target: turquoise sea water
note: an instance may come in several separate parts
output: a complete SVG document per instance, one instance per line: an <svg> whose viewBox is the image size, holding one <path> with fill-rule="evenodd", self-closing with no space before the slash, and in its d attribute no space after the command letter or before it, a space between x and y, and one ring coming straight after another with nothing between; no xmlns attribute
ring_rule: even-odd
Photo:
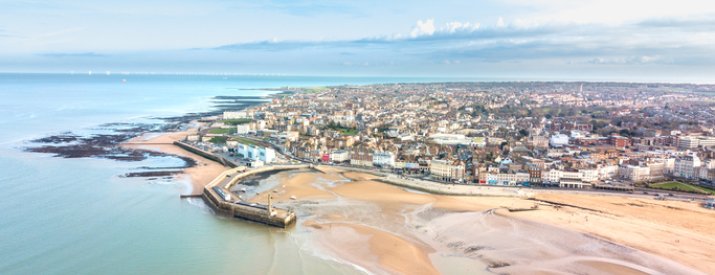
<svg viewBox="0 0 715 275"><path fill-rule="evenodd" d="M307 274L357 273L355 268L321 258L290 236L291 232L218 217L212 214L200 200L181 200L177 197L188 189L188 183L179 181L150 181L140 178L124 178L119 176L140 166L173 166L179 160L171 158L154 158L139 162L121 162L104 159L63 159L44 154L23 152L29 140L67 131L85 133L104 123L119 122L148 122L153 117L182 115L189 112L206 111L214 95L263 95L271 92L259 90L237 90L244 89L301 86L431 81L427 79L401 79L243 76L176 76L0 74L0 274L264 274L268 273Z"/></svg>

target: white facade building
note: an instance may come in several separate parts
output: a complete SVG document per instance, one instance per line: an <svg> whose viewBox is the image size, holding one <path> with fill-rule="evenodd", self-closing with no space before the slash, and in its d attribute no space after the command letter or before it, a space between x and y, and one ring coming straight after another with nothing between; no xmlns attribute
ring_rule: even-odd
<svg viewBox="0 0 715 275"><path fill-rule="evenodd" d="M243 111L224 111L223 115L223 119L235 119L248 118L248 116L247 112Z"/></svg>
<svg viewBox="0 0 715 275"><path fill-rule="evenodd" d="M676 177L691 179L697 178L699 175L699 169L701 165L701 162L699 158L696 154L691 154L693 155L681 157L676 159L674 167L673 174Z"/></svg>
<svg viewBox="0 0 715 275"><path fill-rule="evenodd" d="M450 181L455 180L462 180L465 178L466 168L465 164L459 161L443 160L432 160L429 167L431 176L437 178Z"/></svg>
<svg viewBox="0 0 715 275"><path fill-rule="evenodd" d="M347 150L336 150L332 152L331 152L329 156L331 162L340 163L340 162L344 162L350 160L349 153Z"/></svg>
<svg viewBox="0 0 715 275"><path fill-rule="evenodd" d="M377 166L386 167L393 167L395 162L395 156L392 152L386 151L374 151L372 156L373 160L373 165Z"/></svg>
<svg viewBox="0 0 715 275"><path fill-rule="evenodd" d="M597 169L581 169L579 171L581 179L583 182L587 182L591 183L596 181L598 180L598 176L599 174Z"/></svg>
<svg viewBox="0 0 715 275"><path fill-rule="evenodd" d="M250 124L240 124L236 126L237 131L236 134L247 134L252 131Z"/></svg>
<svg viewBox="0 0 715 275"><path fill-rule="evenodd" d="M568 144L569 140L569 138L567 135L561 134L557 134L550 137L549 142L550 146L555 147L561 147Z"/></svg>
<svg viewBox="0 0 715 275"><path fill-rule="evenodd" d="M634 182L642 182L650 180L650 168L646 166L630 165L626 165L622 167L620 173L623 178L630 180Z"/></svg>
<svg viewBox="0 0 715 275"><path fill-rule="evenodd" d="M237 153L241 155L245 158L253 160L259 160L267 164L274 162L276 157L275 149L252 145L248 145L240 143L236 147Z"/></svg>

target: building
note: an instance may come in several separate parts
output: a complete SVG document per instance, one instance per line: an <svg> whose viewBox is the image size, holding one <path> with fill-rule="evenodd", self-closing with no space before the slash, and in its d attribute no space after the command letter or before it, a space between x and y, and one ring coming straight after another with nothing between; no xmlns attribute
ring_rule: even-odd
<svg viewBox="0 0 715 275"><path fill-rule="evenodd" d="M530 174L525 172L516 172L512 173L488 173L486 177L487 183L491 185L499 185L508 186L523 185L528 183L530 179Z"/></svg>
<svg viewBox="0 0 715 275"><path fill-rule="evenodd" d="M458 160L449 160L443 159L441 160L432 160L429 167L431 176L434 178L446 181L457 181L464 180L466 175L466 167L464 163Z"/></svg>
<svg viewBox="0 0 715 275"><path fill-rule="evenodd" d="M359 148L355 149L350 155L350 164L355 166L359 166L372 167L373 165L373 157L371 152L370 151Z"/></svg>
<svg viewBox="0 0 715 275"><path fill-rule="evenodd" d="M236 153L239 154L245 158L253 160L259 160L267 164L274 162L276 157L275 149L270 148L253 145L249 145L240 143L238 143L236 147Z"/></svg>
<svg viewBox="0 0 715 275"><path fill-rule="evenodd" d="M693 155L684 156L676 159L673 171L673 176L681 178L690 179L696 179L699 175L699 169L701 165L701 162L699 158L696 154L691 154Z"/></svg>
<svg viewBox="0 0 715 275"><path fill-rule="evenodd" d="M540 184L542 181L542 167L534 165L527 165L527 171L529 175L529 182L533 184Z"/></svg>
<svg viewBox="0 0 715 275"><path fill-rule="evenodd" d="M244 134L248 134L252 130L250 126L250 124L240 124L236 126L237 132L236 130L236 134L240 134L238 135Z"/></svg>
<svg viewBox="0 0 715 275"><path fill-rule="evenodd" d="M598 177L601 181L602 180L612 179L618 176L619 171L619 167L616 165L602 165L604 166L599 166L598 171Z"/></svg>
<svg viewBox="0 0 715 275"><path fill-rule="evenodd" d="M591 183L596 182L598 179L598 170L596 169L580 169L579 171L581 180L584 182Z"/></svg>
<svg viewBox="0 0 715 275"><path fill-rule="evenodd" d="M625 165L620 168L620 174L622 178L627 179L636 183L641 182L649 181L651 172L650 167L646 166L630 165Z"/></svg>
<svg viewBox="0 0 715 275"><path fill-rule="evenodd" d="M549 144L549 139L543 136L532 136L530 139L530 144L535 147L538 148L547 148Z"/></svg>
<svg viewBox="0 0 715 275"><path fill-rule="evenodd" d="M666 173L666 162L663 160L657 160L655 161L651 161L646 164L650 171L649 179L647 179L651 181L656 180L663 179Z"/></svg>
<svg viewBox="0 0 715 275"><path fill-rule="evenodd" d="M561 134L557 134L552 136L551 136L549 140L549 145L552 147L562 147L568 144L569 142L569 138L567 135Z"/></svg>
<svg viewBox="0 0 715 275"><path fill-rule="evenodd" d="M584 188L585 183L582 180L582 173L578 171L561 171L561 177L559 183L559 187L564 188L575 188L579 189Z"/></svg>
<svg viewBox="0 0 715 275"><path fill-rule="evenodd" d="M340 163L345 162L350 160L350 156L348 151L346 150L336 150L332 152L331 152L329 156L330 161L336 163Z"/></svg>
<svg viewBox="0 0 715 275"><path fill-rule="evenodd" d="M223 115L223 119L236 119L249 118L247 112L243 111L224 111Z"/></svg>
<svg viewBox="0 0 715 275"><path fill-rule="evenodd" d="M693 136L687 136L681 137L677 140L677 145L678 149L683 150L693 149L699 147L709 147L715 145L715 137Z"/></svg>
<svg viewBox="0 0 715 275"><path fill-rule="evenodd" d="M542 179L542 181L546 183L556 183L560 182L561 176L561 171L556 169L552 169L541 173Z"/></svg>
<svg viewBox="0 0 715 275"><path fill-rule="evenodd" d="M372 155L373 163L374 166L381 167L393 167L395 164L395 156L392 152L386 151L374 151Z"/></svg>
<svg viewBox="0 0 715 275"><path fill-rule="evenodd" d="M624 148L631 145L630 140L629 138L615 135L609 137L609 144L614 146L615 147L620 148Z"/></svg>

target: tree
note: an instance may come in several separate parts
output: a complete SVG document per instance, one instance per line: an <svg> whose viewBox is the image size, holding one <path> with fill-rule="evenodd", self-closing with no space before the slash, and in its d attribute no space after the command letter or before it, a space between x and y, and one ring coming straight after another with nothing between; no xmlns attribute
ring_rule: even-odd
<svg viewBox="0 0 715 275"><path fill-rule="evenodd" d="M630 130L626 129L622 129L619 131L619 135L627 137L630 137L632 134Z"/></svg>
<svg viewBox="0 0 715 275"><path fill-rule="evenodd" d="M520 136L523 138L523 137L527 137L529 134L529 132L525 129L521 129L518 131Z"/></svg>

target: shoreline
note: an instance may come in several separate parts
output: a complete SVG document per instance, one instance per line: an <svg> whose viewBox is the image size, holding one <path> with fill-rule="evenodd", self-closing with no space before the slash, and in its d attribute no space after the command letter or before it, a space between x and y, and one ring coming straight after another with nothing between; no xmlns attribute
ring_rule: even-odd
<svg viewBox="0 0 715 275"><path fill-rule="evenodd" d="M192 190L190 194L181 194L184 195L200 195L203 191L204 186L213 180L217 176L228 168L217 163L185 150L173 144L174 141L180 140L196 129L188 129L190 130L175 132L151 133L151 136L147 137L148 133L135 137L120 144L121 147L154 151L182 157L186 157L192 159L197 165L182 169L178 176L184 178L188 178L191 183Z"/></svg>
<svg viewBox="0 0 715 275"><path fill-rule="evenodd" d="M282 178L280 187L272 194L277 204L292 206L302 215L298 227L299 231L308 231L307 236L298 237L313 240L319 249L327 251L331 256L363 267L374 272L401 273L415 273L414 266L433 266L438 273L446 266L436 266L432 257L444 257L447 261L456 259L485 267L479 270L497 273L519 273L535 270L551 273L560 270L603 272L615 272L625 274L648 274L654 271L669 274L689 274L712 273L715 267L708 264L707 252L715 240L707 231L688 228L687 223L704 218L714 219L705 212L697 212L691 217L684 217L682 224L661 223L649 228L642 228L644 221L635 213L641 206L627 205L633 200L658 203L647 199L590 195L548 194L543 199L584 201L595 209L606 200L617 204L618 208L626 207L628 213L611 213L610 207L601 213L577 208L551 205L539 207L536 211L508 212L504 208L526 208L538 203L528 199L508 197L476 197L437 195L411 192L405 189L376 181L376 176L358 172L342 171L329 167L327 173L309 172ZM382 261L392 251L380 248L378 244L389 243L401 242L401 247L419 248L417 254L429 256L424 260L403 262L404 257ZM675 252L671 246L670 233L662 230L675 230L684 246ZM689 205L684 202L666 202L656 213L661 216L674 209L668 207ZM642 232L645 238L636 238L634 243L621 235L638 234ZM354 252L355 242L368 247L368 251ZM382 240L373 245L369 243L373 238ZM696 205L690 205L691 210L697 210ZM264 199L259 196L256 201Z"/></svg>
<svg viewBox="0 0 715 275"><path fill-rule="evenodd" d="M319 171L294 173L290 178L283 177L277 186L249 200L265 202L267 194L272 194L277 205L294 207L301 213L312 213L298 223L299 229L309 231L305 237L324 253L373 272L406 273L422 273L431 274L444 272L433 264L441 261L431 259L447 252L454 254L457 246L440 243L430 243L430 237L419 232L401 229L382 221L372 225L350 218L339 211L324 213L317 209L323 206L329 207L342 200L365 202L384 210L384 218L411 226L430 228L439 225L415 222L414 216L422 215L417 205L429 205L428 214L437 218L464 213L490 213L513 222L537 224L535 228L552 228L573 234L583 234L587 238L571 237L587 243L591 239L607 247L636 251L640 258L655 258L669 263L658 267L667 270L689 270L686 266L708 273L715 272L715 267L703 264L710 244L715 245L715 236L704 242L700 237L706 233L707 225L693 229L687 227L687 221L679 224L682 228L670 228L671 225L648 220L644 221L634 212L644 206L634 206L634 201L652 204L662 211L683 209L687 202L657 201L646 198L636 198L590 194L570 194L538 193L533 195L536 199L577 205L598 211L551 205L543 206L536 211L513 212L494 210L508 207L526 208L542 202L514 197L485 197L444 195L414 192L410 189L382 182L379 175L335 167L324 167ZM189 157L197 161L197 165L183 170L192 183L193 194L200 194L204 186L227 168L172 144L188 132L161 133L148 138L143 135L121 145ZM485 249L475 246L460 247L461 259L484 267L484 272L526 272L535 266L526 264L537 259L532 256L525 256L517 263L506 263L501 255L486 261L484 255L475 258L471 254ZM570 264L586 269L638 274L649 271L649 267L641 265L632 266L629 261L613 261L608 258L572 257ZM408 249L400 255L410 255L408 261L403 257L387 257L393 251L384 247L385 242L395 244L392 248L398 247ZM358 253L349 249L367 243L369 249ZM483 218L478 215L465 219L475 221ZM618 207L599 210L610 203ZM678 244L688 245L687 249L677 248ZM279 172L271 175L280 177L286 173ZM511 240L510 244L516 248L520 245ZM697 206L687 209L697 213ZM548 265L543 267L544 271L552 270ZM565 263L556 263L561 269ZM626 206L628 211L619 213ZM670 256L673 261L664 260ZM446 255L447 260L454 258ZM355 186L356 182L364 186Z"/></svg>

